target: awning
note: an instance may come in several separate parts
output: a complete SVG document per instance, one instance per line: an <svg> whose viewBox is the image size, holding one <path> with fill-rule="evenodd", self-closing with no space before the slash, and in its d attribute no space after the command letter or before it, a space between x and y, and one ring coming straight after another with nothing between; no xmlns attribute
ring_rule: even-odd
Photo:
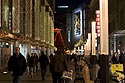
<svg viewBox="0 0 125 83"><path fill-rule="evenodd" d="M113 32L109 35L112 36L116 36L114 37L121 36L125 36L125 30L118 30Z"/></svg>

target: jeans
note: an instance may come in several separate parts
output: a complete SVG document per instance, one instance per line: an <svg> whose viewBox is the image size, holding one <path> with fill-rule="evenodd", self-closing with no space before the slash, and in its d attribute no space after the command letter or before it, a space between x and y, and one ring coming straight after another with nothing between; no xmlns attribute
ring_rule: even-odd
<svg viewBox="0 0 125 83"><path fill-rule="evenodd" d="M13 74L13 83L20 83L21 79L21 76L14 76Z"/></svg>

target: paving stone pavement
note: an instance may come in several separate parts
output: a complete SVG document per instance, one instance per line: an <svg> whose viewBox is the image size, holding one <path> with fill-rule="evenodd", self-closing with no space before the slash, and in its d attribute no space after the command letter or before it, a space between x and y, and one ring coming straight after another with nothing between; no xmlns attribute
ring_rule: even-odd
<svg viewBox="0 0 125 83"><path fill-rule="evenodd" d="M42 81L41 78L41 73L40 71L36 72L33 78L32 79L30 75L27 75L27 72L22 76L21 83L52 83L51 73L48 71L46 77L46 81ZM12 79L11 74L7 73L7 74L2 73L5 71L7 71L5 68L4 70L0 70L0 83L12 83ZM74 65L70 65L71 70L73 66ZM72 81L69 83L73 83L73 79ZM74 76L73 75L73 77L74 77Z"/></svg>
<svg viewBox="0 0 125 83"><path fill-rule="evenodd" d="M32 79L30 75L29 74L28 76L26 72L22 77L21 83L52 83L51 73L48 71L46 77L46 81L42 81L41 78L41 73L40 71L36 72L33 78ZM0 70L0 83L12 83L12 79L11 74L7 73L8 74L5 74L2 72L7 70L5 68L4 70ZM72 62L69 63L69 68L73 70L74 72L74 63ZM85 79L89 79L88 76L89 78L89 73L86 72L89 72L88 69L89 68L85 69L86 70L82 73L86 73L86 77L88 77ZM70 83L74 83L75 75L75 71L73 74L73 78L70 82ZM87 83L94 83L91 81L92 82L88 81L84 82ZM79 81L78 83L80 83Z"/></svg>

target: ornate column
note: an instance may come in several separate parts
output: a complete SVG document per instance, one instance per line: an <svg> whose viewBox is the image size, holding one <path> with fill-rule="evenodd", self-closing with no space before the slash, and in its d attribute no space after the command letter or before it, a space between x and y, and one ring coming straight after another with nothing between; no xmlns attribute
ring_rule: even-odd
<svg viewBox="0 0 125 83"><path fill-rule="evenodd" d="M49 30L49 44L52 46L54 46L54 24L53 17L54 19L52 9L49 10L51 10L50 13L50 17ZM50 48L50 52L48 53L53 53L54 51L54 50L51 46Z"/></svg>
<svg viewBox="0 0 125 83"><path fill-rule="evenodd" d="M12 32L15 33L19 33L19 28L20 20L19 22L20 17L19 10L20 12L20 7L19 3L20 5L20 0L13 0L13 2L12 7L13 5L12 10L12 15L13 13L12 18Z"/></svg>
<svg viewBox="0 0 125 83"><path fill-rule="evenodd" d="M25 13L26 15L25 16L26 20L25 21L26 25L25 30L25 37L30 37L30 28L31 30L30 26L30 22L31 24L30 19L31 21L30 15L31 11L30 13L30 8L31 6L30 1L33 1L31 0L26 0L26 9ZM30 5L29 6L29 4L30 4Z"/></svg>
<svg viewBox="0 0 125 83"><path fill-rule="evenodd" d="M29 13L30 11L29 15L30 15L29 19L30 17L30 23L28 27L29 27L29 37L32 37L32 21L33 23L32 18L32 12L33 14L32 9L33 11L32 6L32 0L30 0L30 6L29 4L30 8ZM27 6L28 6L28 5L27 4Z"/></svg>
<svg viewBox="0 0 125 83"><path fill-rule="evenodd" d="M49 10L48 21L48 42L50 45L50 41L51 35L50 34L51 30L50 26L51 28L51 18L50 14L51 15Z"/></svg>
<svg viewBox="0 0 125 83"><path fill-rule="evenodd" d="M39 32L41 42L45 42L45 6L43 5L41 6L40 17L40 28L39 30L40 34Z"/></svg>
<svg viewBox="0 0 125 83"><path fill-rule="evenodd" d="M54 21L52 16L51 15L50 23L51 27L50 25L50 35L51 35L50 39L50 43L53 47L54 45Z"/></svg>
<svg viewBox="0 0 125 83"><path fill-rule="evenodd" d="M48 29L49 21L49 6L45 6L45 11L46 9L45 14L45 42L48 43L49 43L48 38L48 33L49 27Z"/></svg>
<svg viewBox="0 0 125 83"><path fill-rule="evenodd" d="M40 39L39 36L39 14L40 6L39 8L40 5L39 0L35 0L35 40L39 40Z"/></svg>

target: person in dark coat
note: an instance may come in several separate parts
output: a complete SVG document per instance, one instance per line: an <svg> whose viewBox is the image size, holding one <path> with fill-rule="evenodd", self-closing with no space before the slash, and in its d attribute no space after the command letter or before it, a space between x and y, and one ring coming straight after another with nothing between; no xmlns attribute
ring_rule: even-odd
<svg viewBox="0 0 125 83"><path fill-rule="evenodd" d="M122 64L123 64L123 53L121 53L119 57L119 63Z"/></svg>
<svg viewBox="0 0 125 83"><path fill-rule="evenodd" d="M49 59L48 58L44 53L45 52L41 51L41 56L39 58L40 65L41 71L41 76L43 81L47 80L45 78L47 70L47 67L49 63Z"/></svg>
<svg viewBox="0 0 125 83"><path fill-rule="evenodd" d="M53 65L53 74L52 72L53 83L61 83L62 81L61 76L62 78L63 71L68 71L68 65L65 55L64 57L63 51L58 50L54 56Z"/></svg>
<svg viewBox="0 0 125 83"><path fill-rule="evenodd" d="M8 63L8 70L12 75L13 79L13 83L20 83L20 81L21 77L26 70L27 65L26 64L26 60L22 54L20 52L20 48L18 47L15 48L15 54L14 52L13 56L10 57Z"/></svg>
<svg viewBox="0 0 125 83"><path fill-rule="evenodd" d="M114 54L111 59L113 64L117 64L118 63L117 58L115 55L116 54Z"/></svg>
<svg viewBox="0 0 125 83"><path fill-rule="evenodd" d="M35 67L35 62L34 53L32 53L30 58L29 61L29 65L31 77L32 79L34 77L34 73Z"/></svg>
<svg viewBox="0 0 125 83"><path fill-rule="evenodd" d="M35 60L35 72L39 71L38 70L38 56L35 52L34 56Z"/></svg>
<svg viewBox="0 0 125 83"><path fill-rule="evenodd" d="M53 73L53 67L54 55L51 53L49 57L50 60L49 65L49 69L50 73Z"/></svg>
<svg viewBox="0 0 125 83"><path fill-rule="evenodd" d="M29 68L30 65L30 61L29 63L30 59L30 55L31 54L27 53L27 73L29 76L30 72L30 66Z"/></svg>

